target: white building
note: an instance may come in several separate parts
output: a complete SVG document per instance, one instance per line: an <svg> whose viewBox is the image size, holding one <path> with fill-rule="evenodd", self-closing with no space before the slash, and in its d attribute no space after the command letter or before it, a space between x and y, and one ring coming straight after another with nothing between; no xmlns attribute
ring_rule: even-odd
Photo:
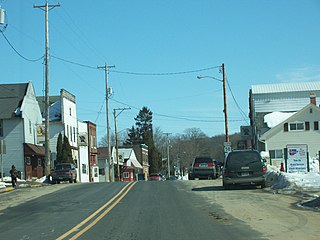
<svg viewBox="0 0 320 240"><path fill-rule="evenodd" d="M78 144L77 142L78 124L76 108L76 97L64 89L61 89L59 96L50 96L49 100L50 102L50 125L49 129L50 135L51 166L54 166L54 161L56 161L57 153L57 140L60 133L68 138L70 145L72 149L72 156L77 166L78 156ZM44 101L44 97L37 97L42 113L44 113L45 108ZM40 141L44 142L44 134L40 140Z"/></svg>
<svg viewBox="0 0 320 240"><path fill-rule="evenodd" d="M42 124L41 112L36 98L34 88L32 82L21 84L0 84L0 138L5 144L5 151L2 156L3 160L3 175L8 177L12 165L14 165L21 174L21 178L26 179L30 179L33 177L40 177L44 176L44 147L37 145L37 126Z"/></svg>
<svg viewBox="0 0 320 240"><path fill-rule="evenodd" d="M270 129L264 121L264 116L273 112L296 112L302 109L309 103L310 99L310 93L314 93L316 96L316 101L320 103L320 82L308 82L298 83L294 82L292 83L266 84L257 85L253 85L251 89L249 94L250 106L250 124L252 128L254 138L252 142L254 148L262 150L258 143L258 138Z"/></svg>
<svg viewBox="0 0 320 240"><path fill-rule="evenodd" d="M315 97L311 102L303 108L280 123L273 127L268 131L263 134L258 140L264 143L265 149L269 153L271 160L271 164L280 167L281 162L284 164L287 157L287 146L292 145L306 145L308 154L310 160L315 158L319 159L320 145L320 131L319 127L320 123L320 111L319 107L315 103ZM277 117L275 114L274 116L276 119Z"/></svg>
<svg viewBox="0 0 320 240"><path fill-rule="evenodd" d="M78 121L78 144L79 148L78 175L78 181L83 182L90 182L90 177L89 170L90 172L89 165L89 152L88 131L88 123Z"/></svg>

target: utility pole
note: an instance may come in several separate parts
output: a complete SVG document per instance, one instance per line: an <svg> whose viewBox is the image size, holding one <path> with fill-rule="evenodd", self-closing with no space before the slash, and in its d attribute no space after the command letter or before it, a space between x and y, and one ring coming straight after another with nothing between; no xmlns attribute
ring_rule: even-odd
<svg viewBox="0 0 320 240"><path fill-rule="evenodd" d="M108 66L106 63L105 66L99 66L96 68L100 69L104 69L105 73L106 94L106 115L107 133L107 148L108 150L107 159L109 166L109 182L113 182L114 180L113 175L113 171L114 167L113 162L111 159L111 155L110 132L109 113L109 95L113 94L112 93L111 87L110 89L108 85L108 80L109 68L113 68L116 66Z"/></svg>
<svg viewBox="0 0 320 240"><path fill-rule="evenodd" d="M168 178L170 178L170 149L169 151L170 145L169 147L170 143L169 136L171 133L165 133L167 136L167 164Z"/></svg>
<svg viewBox="0 0 320 240"><path fill-rule="evenodd" d="M114 118L115 132L115 136L116 140L115 138L116 144L115 142L116 151L117 167L117 172L118 180L120 183L120 170L119 161L118 144L118 135L116 119L124 110L128 110L132 108L117 108L119 109L113 109ZM116 111L119 110L120 110L120 113L116 114Z"/></svg>
<svg viewBox="0 0 320 240"><path fill-rule="evenodd" d="M49 11L56 7L57 7L61 6L59 5L61 4L49 5L48 0L46 0L46 4L41 6L33 6L34 8L38 8L45 11L45 175L48 177L50 174L51 170L50 149L50 141L49 122L49 108L50 104L49 99L49 21L48 19Z"/></svg>
<svg viewBox="0 0 320 240"><path fill-rule="evenodd" d="M224 104L224 108L223 112L224 110L225 124L225 136L226 142L229 142L228 127L228 120L227 107L227 103L226 86L226 76L224 62L222 65L223 82L223 94Z"/></svg>

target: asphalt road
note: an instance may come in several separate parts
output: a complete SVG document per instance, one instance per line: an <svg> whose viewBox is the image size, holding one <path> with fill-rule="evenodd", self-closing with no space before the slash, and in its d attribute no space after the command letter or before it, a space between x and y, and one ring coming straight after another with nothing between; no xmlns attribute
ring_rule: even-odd
<svg viewBox="0 0 320 240"><path fill-rule="evenodd" d="M320 214L316 212L303 210L293 207L297 197L274 194L253 188L230 191L222 190L220 179L207 181L170 181L152 182L116 183L63 184L33 189L18 189L8 193L0 194L0 239L108 239L112 240L123 239L137 240L158 239L225 239L283 239L287 237L291 239L317 239L320 233L317 224ZM40 197L35 198L37 192ZM26 197L32 193L32 197Z"/></svg>

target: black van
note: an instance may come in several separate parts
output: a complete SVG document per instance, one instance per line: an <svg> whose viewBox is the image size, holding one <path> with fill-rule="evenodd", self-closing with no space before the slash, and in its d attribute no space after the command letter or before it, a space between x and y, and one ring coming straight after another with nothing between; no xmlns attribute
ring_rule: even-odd
<svg viewBox="0 0 320 240"><path fill-rule="evenodd" d="M263 161L258 151L252 150L236 150L229 153L224 163L223 178L223 188L228 189L235 185L257 185L262 187L260 188L266 188L266 166Z"/></svg>

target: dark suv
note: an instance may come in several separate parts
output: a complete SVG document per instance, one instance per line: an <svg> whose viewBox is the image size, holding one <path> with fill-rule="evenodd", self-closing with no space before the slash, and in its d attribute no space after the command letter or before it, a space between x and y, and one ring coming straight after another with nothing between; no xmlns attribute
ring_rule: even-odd
<svg viewBox="0 0 320 240"><path fill-rule="evenodd" d="M229 153L224 163L223 178L223 185L225 189L229 189L235 185L260 185L263 189L266 185L266 167L258 151L252 150L236 150Z"/></svg>
<svg viewBox="0 0 320 240"><path fill-rule="evenodd" d="M217 160L215 160L210 157L196 157L193 162L191 168L189 172L189 180L194 180L195 178L204 179L215 179L220 176L220 167Z"/></svg>
<svg viewBox="0 0 320 240"><path fill-rule="evenodd" d="M53 184L54 183L60 183L60 181L69 181L70 183L74 182L75 184L77 181L77 173L75 165L71 163L60 163L62 164L57 164L54 168L51 174Z"/></svg>

